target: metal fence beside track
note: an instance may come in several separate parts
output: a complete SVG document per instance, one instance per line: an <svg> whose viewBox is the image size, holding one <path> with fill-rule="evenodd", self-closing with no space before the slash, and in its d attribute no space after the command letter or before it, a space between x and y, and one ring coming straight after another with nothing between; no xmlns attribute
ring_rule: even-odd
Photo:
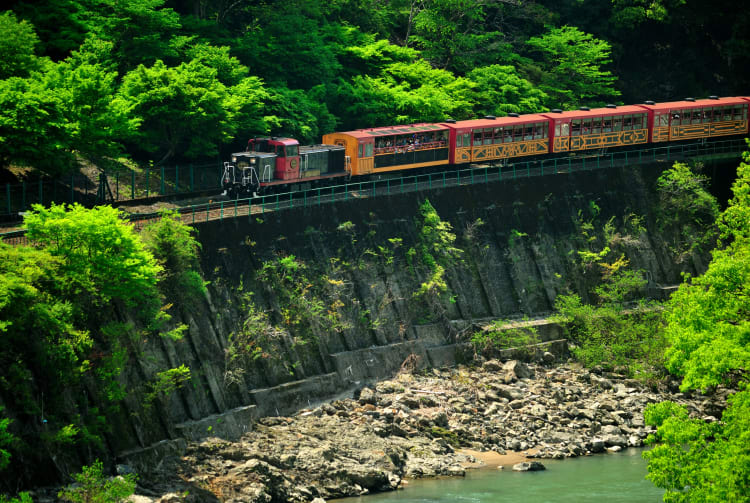
<svg viewBox="0 0 750 503"><path fill-rule="evenodd" d="M479 165L464 169L453 169L417 175L406 175L396 178L356 182L292 192L267 195L250 198L207 203L181 207L178 211L183 222L191 225L208 221L242 217L255 218L266 213L295 208L315 207L342 201L461 186L505 181L556 174L565 174L660 161L673 161L704 157L708 159L738 157L747 147L744 140L729 140L719 142L676 145L594 155L583 155L491 165ZM145 214L132 214L127 217L138 230L161 216L157 213ZM9 244L29 244L22 230L0 234L0 240Z"/></svg>
<svg viewBox="0 0 750 503"><path fill-rule="evenodd" d="M214 162L209 164L158 167L148 166L125 172L102 172L96 181L82 174L73 175L57 178L41 177L36 180L13 184L7 183L0 186L0 215L12 215L29 209L32 204L50 205L52 203L104 204L150 198L156 196L169 196L209 190L221 190L221 163Z"/></svg>

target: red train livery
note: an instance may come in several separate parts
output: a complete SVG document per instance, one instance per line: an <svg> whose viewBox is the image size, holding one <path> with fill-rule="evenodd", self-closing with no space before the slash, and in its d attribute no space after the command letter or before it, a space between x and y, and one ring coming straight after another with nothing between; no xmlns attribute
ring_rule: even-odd
<svg viewBox="0 0 750 503"><path fill-rule="evenodd" d="M253 195L274 187L290 190L298 183L326 183L347 177L364 177L385 173L498 161L507 162L515 159L614 148L626 148L646 144L731 136L747 134L749 97L712 98L704 99L687 98L682 101L621 106L609 105L603 108L589 109L585 107L574 111L553 110L545 113L524 115L510 114L506 117L487 116L481 119L460 121L448 120L442 123L426 123L374 128L326 134L321 145L300 146L298 140L287 138L255 138L250 140L246 151L232 154L231 161L225 162L222 183L224 191L234 198L242 194Z"/></svg>

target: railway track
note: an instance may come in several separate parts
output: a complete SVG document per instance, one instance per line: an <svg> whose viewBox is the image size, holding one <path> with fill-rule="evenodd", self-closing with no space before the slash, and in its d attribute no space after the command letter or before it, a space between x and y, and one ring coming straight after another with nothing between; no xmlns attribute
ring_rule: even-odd
<svg viewBox="0 0 750 503"><path fill-rule="evenodd" d="M573 156L557 159L549 159L496 165L476 165L460 170L454 169L438 172L372 180L234 200L217 196L192 199L193 204L167 204L157 198L151 205L138 204L130 207L126 217L137 230L160 218L160 209L168 208L177 211L182 222L191 225L203 222L246 217L296 208L316 207L344 201L471 185L491 183L556 174L560 175L626 166L633 164L670 162L691 158L708 159L735 158L745 149L744 141L727 142L718 150L715 144L704 144L664 147L599 155ZM0 241L14 245L30 244L23 229L19 226L4 229L0 236Z"/></svg>

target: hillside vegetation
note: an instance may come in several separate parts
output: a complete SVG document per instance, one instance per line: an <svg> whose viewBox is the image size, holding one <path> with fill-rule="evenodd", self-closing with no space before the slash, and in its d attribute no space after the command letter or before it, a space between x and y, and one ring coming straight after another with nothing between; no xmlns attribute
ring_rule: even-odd
<svg viewBox="0 0 750 503"><path fill-rule="evenodd" d="M88 161L102 168L133 161L180 162L216 158L244 145L250 135L288 135L310 143L330 131L390 124L530 112L584 105L748 92L748 15L726 0L709 5L698 0L617 0L612 2L483 0L309 0L228 2L223 0L73 0L49 1L14 1L0 17L0 168L30 167L54 174L65 173ZM0 181L15 181L7 170Z"/></svg>

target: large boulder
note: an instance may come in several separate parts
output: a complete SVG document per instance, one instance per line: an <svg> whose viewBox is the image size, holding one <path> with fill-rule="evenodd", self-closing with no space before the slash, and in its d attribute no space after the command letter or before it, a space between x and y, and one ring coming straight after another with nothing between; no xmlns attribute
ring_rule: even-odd
<svg viewBox="0 0 750 503"><path fill-rule="evenodd" d="M541 462L535 461L529 462L522 462L516 464L512 466L513 471L539 471L547 469Z"/></svg>

